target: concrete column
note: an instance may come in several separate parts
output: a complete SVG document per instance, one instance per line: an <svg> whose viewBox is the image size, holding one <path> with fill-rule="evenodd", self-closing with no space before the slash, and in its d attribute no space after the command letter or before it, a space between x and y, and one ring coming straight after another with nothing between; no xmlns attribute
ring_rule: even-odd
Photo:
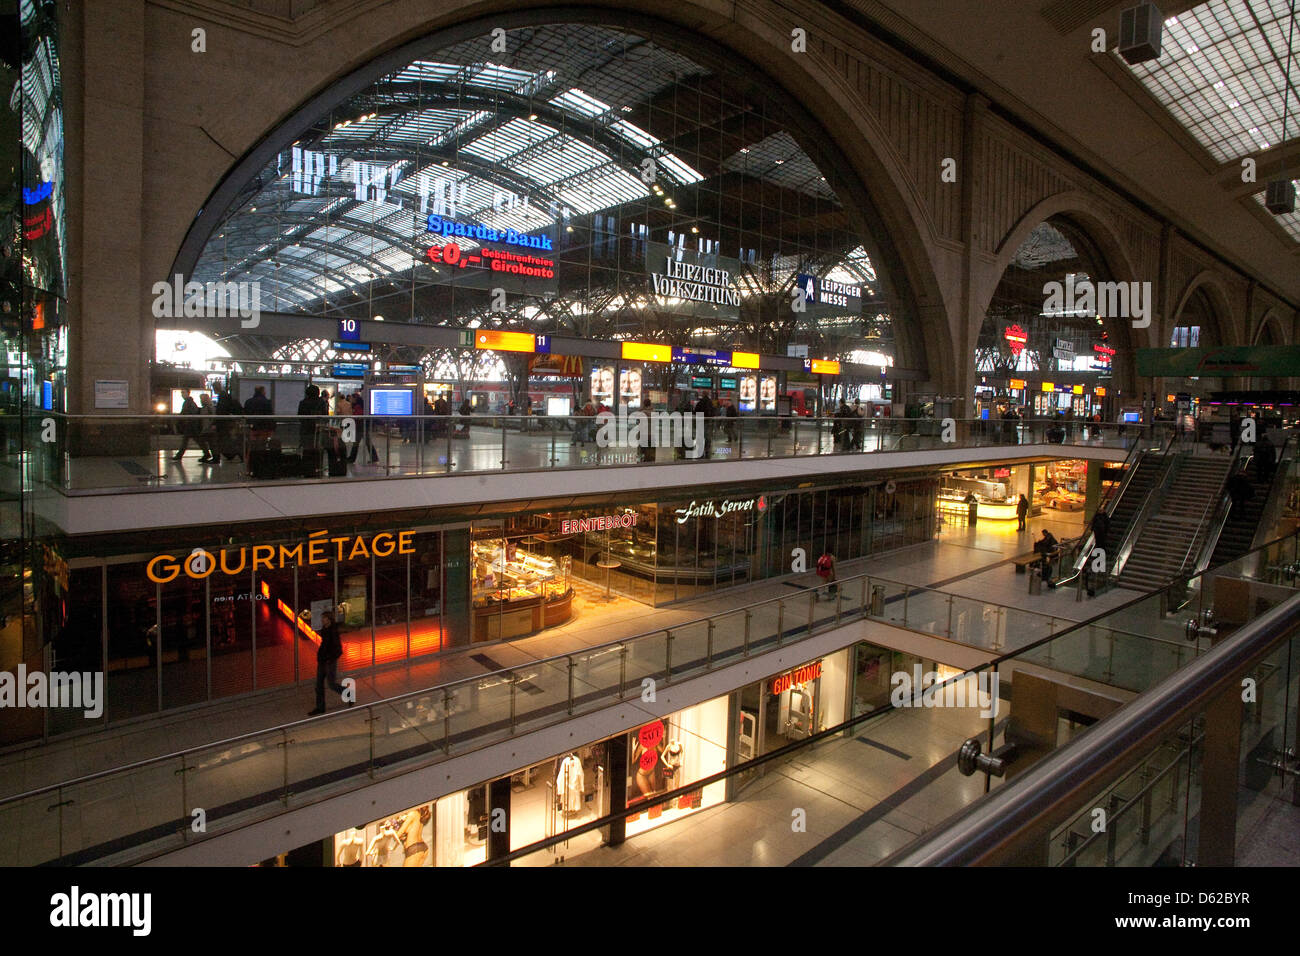
<svg viewBox="0 0 1300 956"><path fill-rule="evenodd" d="M152 316L142 295L142 231L144 196L146 5L130 0L102 0L77 6L80 23L78 47L68 50L68 58L76 60L75 75L87 78L80 95L79 150L68 159L78 172L80 202L68 212L78 223L72 234L78 241L68 252L74 264L70 293L75 306L70 317L69 408L72 413L94 414L94 381L101 378L128 381L130 413L145 413L149 406L148 366L154 350ZM118 452L126 451L120 439L112 444Z"/></svg>

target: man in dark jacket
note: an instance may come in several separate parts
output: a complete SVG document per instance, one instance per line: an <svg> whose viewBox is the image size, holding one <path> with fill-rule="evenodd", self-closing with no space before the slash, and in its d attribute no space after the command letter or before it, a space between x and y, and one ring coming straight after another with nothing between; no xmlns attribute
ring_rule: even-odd
<svg viewBox="0 0 1300 956"><path fill-rule="evenodd" d="M180 414L188 417L181 420L178 426L178 430L182 437L182 443L178 452L173 456L173 460L180 460L188 448L189 443L192 438L203 453L199 462L206 462L213 459L211 444L203 433L200 409L191 395L190 390L182 390L183 402Z"/></svg>
<svg viewBox="0 0 1300 956"><path fill-rule="evenodd" d="M714 424L712 420L715 414L715 409L708 393L702 393L693 410L697 414L702 414L704 418L703 426L704 432L704 446L703 459L711 458L712 448L712 431Z"/></svg>
<svg viewBox="0 0 1300 956"><path fill-rule="evenodd" d="M217 418L215 427L217 436L216 447L216 457L224 456L228 461L237 458L243 463L244 457L240 431L243 423L236 417L243 414L244 410L227 386L219 390L215 411Z"/></svg>
<svg viewBox="0 0 1300 956"><path fill-rule="evenodd" d="M317 416L328 415L328 407L321 401L319 388L314 385L308 385L303 399L298 403L297 412L298 416ZM300 445L304 453L316 448L316 434L317 422L309 418L299 418L299 431Z"/></svg>
<svg viewBox="0 0 1300 956"><path fill-rule="evenodd" d="M244 413L248 415L270 415L273 409L271 401L265 396L265 386L255 386L254 394L244 404Z"/></svg>
<svg viewBox="0 0 1300 956"><path fill-rule="evenodd" d="M332 690L342 695L346 689L337 679L337 664L343 653L340 633L333 614L327 611L322 614L321 642L317 654L317 671L315 684L316 706L307 716L314 716L325 713L325 697L324 690L327 681ZM349 701L349 706L356 701Z"/></svg>

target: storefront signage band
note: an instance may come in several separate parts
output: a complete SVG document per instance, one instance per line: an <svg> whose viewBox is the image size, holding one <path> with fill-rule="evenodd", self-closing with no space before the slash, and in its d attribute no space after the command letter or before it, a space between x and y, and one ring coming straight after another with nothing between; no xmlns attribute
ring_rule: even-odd
<svg viewBox="0 0 1300 956"><path fill-rule="evenodd" d="M796 684L801 684L819 678L822 674L823 661L819 660L813 663L774 678L771 684L771 694L778 695Z"/></svg>
<svg viewBox="0 0 1300 956"><path fill-rule="evenodd" d="M306 542L300 542L293 546L256 545L252 547L251 566L254 571L283 569L287 563L307 565L324 564L335 558L339 561L415 553L412 538L415 532L410 530L396 533L379 532L368 539L364 536L350 536L328 537L329 531L314 532ZM247 565L249 548L241 547L237 549L222 549L217 554L198 547L183 559L171 554L161 554L150 560L146 569L148 578L157 583L168 583L178 577L182 570L191 578L201 581L219 568L223 574L231 576L243 573Z"/></svg>
<svg viewBox="0 0 1300 956"><path fill-rule="evenodd" d="M606 530L622 527L634 527L637 523L637 513L628 513L627 514L602 516L588 519L566 519L561 521L561 534Z"/></svg>
<svg viewBox="0 0 1300 956"><path fill-rule="evenodd" d="M709 501L698 505L694 500L685 508L675 509L678 524L683 524L692 518L703 517L710 517L719 518L731 513L756 509L761 512L766 508L765 499L761 496L756 499L717 502Z"/></svg>

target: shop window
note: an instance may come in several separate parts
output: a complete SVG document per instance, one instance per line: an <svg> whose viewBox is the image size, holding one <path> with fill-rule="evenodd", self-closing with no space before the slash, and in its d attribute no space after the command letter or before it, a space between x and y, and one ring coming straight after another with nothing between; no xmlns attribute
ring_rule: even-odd
<svg viewBox="0 0 1300 956"><path fill-rule="evenodd" d="M114 721L153 712L158 708L157 669L158 627L157 612L157 585L146 576L145 561L134 561L124 564L110 564L107 569L108 595L108 639L107 708L108 720Z"/></svg>
<svg viewBox="0 0 1300 956"><path fill-rule="evenodd" d="M626 833L630 837L664 823L679 819L697 810L722 802L725 798L725 782L719 781L668 801L656 801L656 795L675 790L722 771L726 766L726 742L728 731L728 698L721 697L642 726L628 734L629 771L628 786L628 807L644 807L643 811L628 818Z"/></svg>
<svg viewBox="0 0 1300 956"><path fill-rule="evenodd" d="M533 633L568 621L572 614L571 562L568 556L548 557L537 548L540 543L533 534L525 535L499 526L473 529L471 547L474 642L498 641Z"/></svg>
<svg viewBox="0 0 1300 956"><path fill-rule="evenodd" d="M609 806L608 743L603 741L581 747L511 775L510 846L514 850L565 832L605 815ZM521 863L536 865L549 863L558 853L568 857L599 847L603 841L602 831L591 831L541 853L526 857Z"/></svg>

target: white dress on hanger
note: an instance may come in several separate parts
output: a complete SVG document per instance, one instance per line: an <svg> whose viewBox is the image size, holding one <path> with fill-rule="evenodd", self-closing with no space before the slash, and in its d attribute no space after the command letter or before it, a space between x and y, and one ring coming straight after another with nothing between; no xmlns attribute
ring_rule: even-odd
<svg viewBox="0 0 1300 956"><path fill-rule="evenodd" d="M562 760L557 777L557 791L562 811L569 813L579 812L582 808L584 792L584 773L581 760L575 755L570 755Z"/></svg>

